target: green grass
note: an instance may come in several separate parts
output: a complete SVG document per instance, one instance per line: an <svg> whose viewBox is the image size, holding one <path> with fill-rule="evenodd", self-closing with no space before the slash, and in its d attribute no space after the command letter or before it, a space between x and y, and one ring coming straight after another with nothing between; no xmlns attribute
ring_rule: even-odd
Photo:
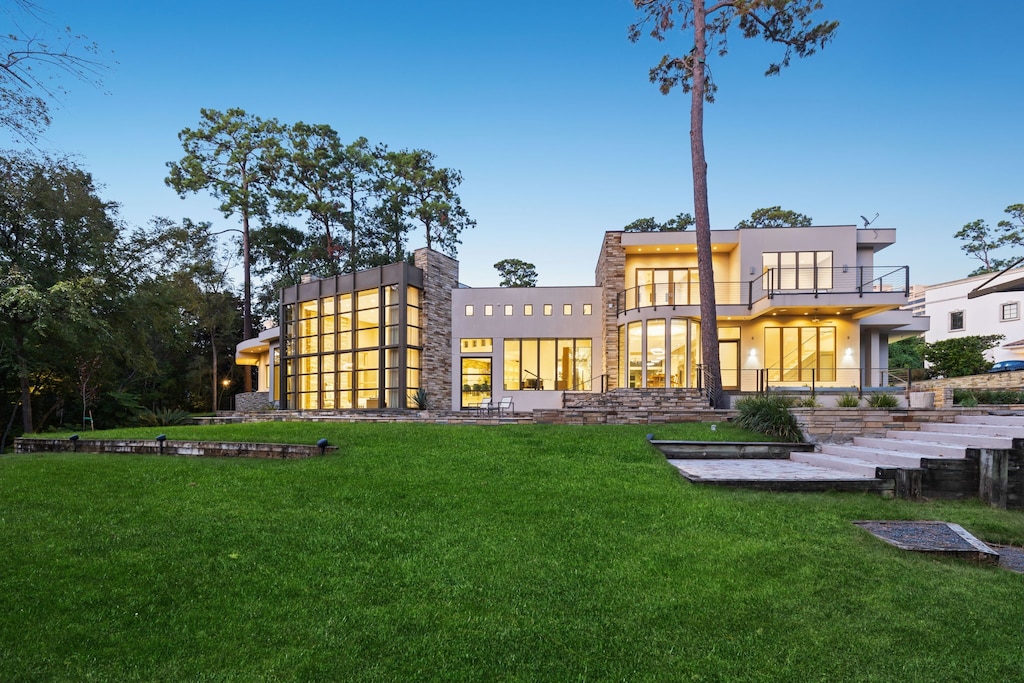
<svg viewBox="0 0 1024 683"><path fill-rule="evenodd" d="M0 470L0 680L398 681L753 680L950 681L1019 680L1024 667L1024 575L898 551L849 523L858 519L944 519L993 542L1024 544L1024 513L991 510L976 503L915 503L848 494L770 494L690 485L642 437L685 438L692 426L546 426L454 427L408 424L276 424L164 429L168 437L311 442L324 435L340 448L334 455L297 462L79 454L3 456Z"/></svg>

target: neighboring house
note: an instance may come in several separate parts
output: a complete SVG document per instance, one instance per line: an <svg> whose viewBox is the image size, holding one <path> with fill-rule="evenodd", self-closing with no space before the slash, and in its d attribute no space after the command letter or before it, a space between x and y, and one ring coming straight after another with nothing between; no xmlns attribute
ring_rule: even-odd
<svg viewBox="0 0 1024 683"><path fill-rule="evenodd" d="M416 250L415 265L402 263L298 285L282 291L283 338L242 342L237 351L238 362L265 366L272 398L289 409L411 408L413 393L423 387L434 407L461 410L477 405L484 399L513 398L517 410L560 407L564 391L606 392L618 388L695 388L701 386L699 283L694 232L612 233L604 233L593 287L469 288L458 286L458 262L428 249ZM881 386L888 383L888 337L924 332L928 321L900 309L909 299L909 268L875 264L875 253L896 241L893 229L859 229L853 225L712 231L720 353L725 391L753 391L769 386Z"/></svg>
<svg viewBox="0 0 1024 683"><path fill-rule="evenodd" d="M1003 273L982 275L931 285L925 288L925 310L932 323L925 336L926 342L930 343L964 336L1003 335L1003 341L984 355L991 361L1024 359L1024 321L1021 316L1024 299L1024 268L1016 268Z"/></svg>

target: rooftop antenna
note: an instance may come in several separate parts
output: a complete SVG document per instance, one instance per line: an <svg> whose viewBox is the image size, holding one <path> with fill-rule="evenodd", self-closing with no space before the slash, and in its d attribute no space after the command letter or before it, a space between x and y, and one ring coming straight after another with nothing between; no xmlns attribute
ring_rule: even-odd
<svg viewBox="0 0 1024 683"><path fill-rule="evenodd" d="M869 220L869 219L862 215L860 216L864 223L864 228L867 228L878 218L879 214L877 211L873 218Z"/></svg>

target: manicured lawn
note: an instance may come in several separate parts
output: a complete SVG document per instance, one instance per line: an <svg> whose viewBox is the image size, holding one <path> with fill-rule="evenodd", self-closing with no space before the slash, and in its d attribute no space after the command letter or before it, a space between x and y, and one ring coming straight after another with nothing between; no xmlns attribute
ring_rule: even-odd
<svg viewBox="0 0 1024 683"><path fill-rule="evenodd" d="M310 442L325 435L340 449L333 455L298 462L74 454L0 457L0 681L105 680L546 681L819 680L938 681L1019 680L1024 672L1024 575L901 552L849 524L856 519L939 519L955 522L988 541L1024 544L1024 513L990 510L976 503L915 503L848 494L769 494L695 486L683 481L642 438L648 431L660 438L688 438L691 427L342 425L280 424L160 429L167 437Z"/></svg>

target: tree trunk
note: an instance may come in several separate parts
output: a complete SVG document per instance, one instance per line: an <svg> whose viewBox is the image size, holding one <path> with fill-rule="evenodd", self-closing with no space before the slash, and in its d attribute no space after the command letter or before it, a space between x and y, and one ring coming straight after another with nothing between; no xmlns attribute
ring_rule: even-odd
<svg viewBox="0 0 1024 683"><path fill-rule="evenodd" d="M707 45L706 34L706 11L704 0L697 0L694 4L694 19L695 48L692 55L691 128L690 134L694 201L695 225L700 293L702 368L702 378L709 404L713 407L722 407L722 388L718 338L717 315L712 256L711 229L708 202L707 165L705 154L703 130L703 111L705 99L705 61Z"/></svg>
<svg viewBox="0 0 1024 683"><path fill-rule="evenodd" d="M254 338L251 310L251 275L249 233L249 214L248 209L244 208L242 214L243 225L242 236L243 268L243 339L248 340ZM252 374L249 366L243 366L243 383L245 392L252 392ZM216 402L216 389L213 397ZM216 353L214 346L214 357ZM214 373L216 377L216 366Z"/></svg>
<svg viewBox="0 0 1024 683"><path fill-rule="evenodd" d="M22 427L24 435L32 433L33 421L31 399L31 387L28 374L28 366L24 348L25 340L23 331L16 326L13 337L14 353L16 360L20 389L22 413Z"/></svg>
<svg viewBox="0 0 1024 683"><path fill-rule="evenodd" d="M211 328L212 369L212 409L215 414L218 409L218 392L219 383L218 372L217 353L215 339L215 330Z"/></svg>

